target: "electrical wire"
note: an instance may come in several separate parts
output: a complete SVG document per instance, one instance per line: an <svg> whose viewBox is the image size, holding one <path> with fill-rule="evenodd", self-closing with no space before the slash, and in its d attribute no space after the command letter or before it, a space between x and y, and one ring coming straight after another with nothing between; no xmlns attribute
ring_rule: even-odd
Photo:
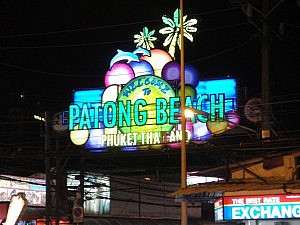
<svg viewBox="0 0 300 225"><path fill-rule="evenodd" d="M116 28L134 25L151 23L161 21L161 19L155 19L153 20L147 20L118 24L112 25L108 25L92 27L73 29L65 30L36 33L22 34L14 35L0 36L0 39L14 38L23 37L39 36L43 35L47 35L60 34L77 32L86 31L96 30L103 29L107 29ZM240 9L237 7L233 7L231 8L223 9L206 12L199 13L195 14L192 14L192 16L197 16L213 14L217 13L230 12L230 11Z"/></svg>
<svg viewBox="0 0 300 225"><path fill-rule="evenodd" d="M55 73L42 71L25 67L9 64L5 62L1 61L0 60L0 65L6 66L9 67L16 69L30 72L39 73L45 75L51 76L66 77L74 77L72 78L78 77L76 78L85 77L93 78L95 77L99 77L99 75L83 74L71 74ZM255 38L252 36L244 42L235 46L218 52L208 56L193 60L189 61L188 63L192 64L196 63L200 61L203 61L216 56L221 55L226 53L243 47ZM117 74L116 74L113 75L117 76ZM118 75L122 75L120 74L118 74Z"/></svg>
<svg viewBox="0 0 300 225"><path fill-rule="evenodd" d="M243 47L245 46L253 40L254 40L254 38L252 35L251 37L242 43L232 47L218 52L211 55L196 59L192 60L191 60L187 63L193 64L215 57L232 51Z"/></svg>
<svg viewBox="0 0 300 225"><path fill-rule="evenodd" d="M125 43L132 42L132 39L130 39L128 40L109 41L105 42L85 43L73 44L53 45L35 46L10 46L0 47L0 50L7 50L26 49L34 49L53 48L58 48L81 47L86 47L102 45L107 45L121 43ZM249 25L248 21L243 23L240 23L227 25L219 26L219 27L204 29L197 32L201 33L215 31L226 29L236 28L234 27Z"/></svg>
<svg viewBox="0 0 300 225"><path fill-rule="evenodd" d="M37 73L49 76L62 77L83 78L82 77L92 78L99 77L99 74L95 75L82 74L80 75L73 74L55 73L43 71L30 68L14 65L6 63L2 61L0 61L0 65L1 65L15 69L16 69L29 72Z"/></svg>
<svg viewBox="0 0 300 225"><path fill-rule="evenodd" d="M86 43L72 44L54 45L35 46L16 46L0 47L0 50L8 50L25 49L35 49L54 48L63 48L86 47L104 45L106 46L109 45L121 43L125 43L132 42L132 39L129 40L125 40L111 41L102 42Z"/></svg>

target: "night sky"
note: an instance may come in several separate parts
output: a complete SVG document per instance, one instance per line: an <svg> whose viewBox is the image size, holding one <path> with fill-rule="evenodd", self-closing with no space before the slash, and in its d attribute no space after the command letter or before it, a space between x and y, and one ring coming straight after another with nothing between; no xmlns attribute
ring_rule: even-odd
<svg viewBox="0 0 300 225"><path fill-rule="evenodd" d="M105 74L109 67L110 60L117 52L117 48L126 51L133 51L135 47L133 35L140 32L145 25L151 30L155 30L155 36L159 39L154 44L159 48L167 50L162 44L166 36L159 34L158 30L165 26L161 19L162 15L167 15L172 18L174 10L179 7L179 1L166 0L136 1L118 1L114 0L106 1L93 0L87 1L67 1L45 0L41 1L4 0L0 2L0 63L1 85L1 112L2 118L8 115L9 109L21 103L37 113L46 111L59 112L67 109L72 100L72 90L84 88L90 88L103 87ZM241 108L249 98L260 97L261 89L261 72L260 35L259 30L250 23L238 4L233 1L220 0L192 1L186 0L184 4L184 10L188 17L198 19L198 31L194 36L194 42L185 41L185 61L197 68L201 79L223 78L229 76L237 78L239 84L240 104ZM270 76L271 100L275 104L274 108L278 108L276 102L283 102L290 101L299 103L300 95L298 78L300 69L299 57L300 43L300 10L295 1L291 0L280 4L270 15L271 72ZM261 26L259 13L253 11L252 23ZM269 1L274 5L280 1ZM296 106L291 112L295 115ZM259 9L261 5L253 5ZM285 108L281 104L279 108Z"/></svg>

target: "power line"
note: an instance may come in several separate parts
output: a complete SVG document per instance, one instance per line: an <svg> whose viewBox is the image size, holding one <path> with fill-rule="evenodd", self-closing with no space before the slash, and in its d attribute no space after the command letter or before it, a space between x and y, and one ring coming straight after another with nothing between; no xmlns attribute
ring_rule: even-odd
<svg viewBox="0 0 300 225"><path fill-rule="evenodd" d="M114 28L122 27L140 24L152 23L157 22L162 20L160 19L155 19L151 20L148 20L138 21L127 23L100 26L83 28L64 30L58 31L54 31L35 33L22 34L14 35L0 36L0 39L14 38L23 37L37 36L46 35L60 34L67 33L75 32L88 31L103 29ZM233 7L231 8L223 9L205 12L194 14L191 15L194 16L200 16L212 14L216 13L220 13L227 12L239 9L239 7Z"/></svg>
<svg viewBox="0 0 300 225"><path fill-rule="evenodd" d="M13 38L22 37L38 36L45 35L61 34L75 32L88 31L101 29L114 28L127 26L140 24L147 23L155 22L160 21L157 19L155 20L148 20L137 22L125 23L121 24L109 25L93 27L82 28L65 30L57 31L36 33L22 34L16 35L0 36L0 40L1 39Z"/></svg>
<svg viewBox="0 0 300 225"><path fill-rule="evenodd" d="M117 41L99 42L89 43L73 44L55 45L34 46L14 46L4 47L0 47L0 50L8 50L25 49L35 49L52 48L63 48L80 47L87 47L101 45L108 45L112 44L123 43L132 42L131 38L130 40L121 40Z"/></svg>
<svg viewBox="0 0 300 225"><path fill-rule="evenodd" d="M6 66L9 67L16 69L22 70L30 72L38 73L50 76L70 77L78 77L76 78L84 77L88 77L92 78L99 77L99 75L97 74L93 75L89 74L71 74L55 73L42 71L25 67L9 64L5 62L1 61L0 60L0 65ZM255 38L252 36L244 42L228 49L223 50L208 56L193 60L189 61L188 63L192 64L201 61L203 61L210 58L226 53L245 46L246 45Z"/></svg>
<svg viewBox="0 0 300 225"><path fill-rule="evenodd" d="M34 49L53 48L61 48L80 47L87 47L101 45L108 45L112 44L123 43L132 42L132 39L128 40L122 40L103 42L86 43L74 44L52 45L36 46L12 46L0 47L0 50L7 50L26 49ZM247 22L242 22L244 23L231 24L217 27L200 30L197 32L201 33L214 31L226 29L229 29L241 26L249 25L249 23Z"/></svg>
<svg viewBox="0 0 300 225"><path fill-rule="evenodd" d="M90 74L83 74L81 75L71 74L55 73L43 71L38 70L25 67L9 64L5 62L1 61L0 60L0 65L2 65L8 67L29 72L37 73L49 76L64 77L70 77L75 78L75 77L79 78L86 77L90 77L94 78L99 77L99 74L92 75Z"/></svg>
<svg viewBox="0 0 300 225"><path fill-rule="evenodd" d="M206 60L213 57L224 54L237 49L240 48L244 47L246 45L251 42L251 41L255 39L252 35L251 37L244 42L235 46L232 47L218 52L211 55L196 59L189 61L188 63L192 64L195 63Z"/></svg>

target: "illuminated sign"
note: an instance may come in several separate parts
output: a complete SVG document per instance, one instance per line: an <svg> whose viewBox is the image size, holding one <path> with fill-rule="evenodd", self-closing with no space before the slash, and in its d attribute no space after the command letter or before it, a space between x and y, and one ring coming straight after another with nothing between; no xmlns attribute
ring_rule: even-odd
<svg viewBox="0 0 300 225"><path fill-rule="evenodd" d="M215 201L215 220L219 221L226 220L251 220L274 219L285 219L300 218L300 195L294 194L288 195L274 195L250 196L224 197Z"/></svg>
<svg viewBox="0 0 300 225"><path fill-rule="evenodd" d="M27 204L27 200L25 197L25 193L19 193L17 194L12 196L10 202L6 219L5 224L8 225L15 225L20 215Z"/></svg>
<svg viewBox="0 0 300 225"><path fill-rule="evenodd" d="M139 47L132 52L118 50L116 55L112 59L105 77L105 88L74 91L73 103L69 107L69 120L68 125L72 142L77 145L83 145L87 148L104 148L113 146L126 147L154 145L168 145L172 148L172 143L181 142L181 116L180 97L181 99L180 67L167 52L159 49L153 49L149 50ZM236 112L237 108L236 91L236 80L231 78L215 80L200 81L197 70L192 65L185 65L185 88L186 92L185 101L187 107L195 110L194 116L187 118L187 141L203 141L215 134L219 134L233 127L240 121ZM205 112L200 114L196 111Z"/></svg>
<svg viewBox="0 0 300 225"><path fill-rule="evenodd" d="M84 184L88 187L84 188L84 192L85 192L83 205L85 214L96 216L108 214L110 213L110 200L111 198L110 181L109 177L104 176L100 175L85 175ZM78 173L68 174L67 181L68 192L69 191L78 193L77 192L80 185L80 181L75 178L80 174ZM95 208L95 205L100 206ZM77 217L81 217L77 214L76 212ZM94 185L96 184L102 184L100 185Z"/></svg>
<svg viewBox="0 0 300 225"><path fill-rule="evenodd" d="M21 192L26 194L26 198L28 201L28 205L33 206L45 206L46 200L46 191L45 180L43 179L32 178L26 177L22 177L6 175L0 175L0 201L9 201L13 195L17 194L17 193Z"/></svg>
<svg viewBox="0 0 300 225"><path fill-rule="evenodd" d="M217 199L214 203L214 207L215 221L223 221L224 219L223 204L223 198L219 198L221 199Z"/></svg>
<svg viewBox="0 0 300 225"><path fill-rule="evenodd" d="M216 80L201 81L195 66L184 64L185 83L181 84L181 68L179 63L175 62L175 53L176 47L180 47L180 9L176 9L172 17L162 16L162 21L166 26L160 29L159 33L166 36L162 46L169 47L168 52L155 47L153 43L157 39L154 35L156 30L150 30L146 27L138 34L134 35L136 49L132 51L118 49L110 61L107 72L104 77L105 88L74 91L73 103L69 106L68 115L68 127L70 131L70 139L76 145L83 145L88 149L102 150L108 147L119 147L126 152L138 149L154 148L171 147L180 147L182 136L182 130L186 131L187 142L193 141L202 142L214 135L221 134L239 124L239 117L237 113L236 86L236 80L231 78ZM184 37L193 43L193 33L197 32L197 19L190 19L184 14L183 19ZM192 109L192 115L187 117L185 112L181 112L180 97L185 98L186 109ZM186 128L181 130L181 119L183 115L186 119ZM181 96L181 88L184 84L185 96Z"/></svg>

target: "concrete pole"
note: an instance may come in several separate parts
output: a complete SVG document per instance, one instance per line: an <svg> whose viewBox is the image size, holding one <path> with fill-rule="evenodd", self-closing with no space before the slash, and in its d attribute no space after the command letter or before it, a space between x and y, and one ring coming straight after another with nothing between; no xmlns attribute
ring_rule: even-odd
<svg viewBox="0 0 300 225"><path fill-rule="evenodd" d="M181 148L181 189L186 189L187 186L186 181L186 175L187 171L186 160L186 121L184 113L185 111L185 83L184 62L184 37L183 20L183 16L184 12L183 7L183 0L180 0L180 41L181 39L180 48L180 65L181 85L181 89L180 87L181 93L180 97L181 96L180 100L181 104L181 129L182 133ZM187 204L185 200L186 199L182 199L181 206L181 225L187 225Z"/></svg>

